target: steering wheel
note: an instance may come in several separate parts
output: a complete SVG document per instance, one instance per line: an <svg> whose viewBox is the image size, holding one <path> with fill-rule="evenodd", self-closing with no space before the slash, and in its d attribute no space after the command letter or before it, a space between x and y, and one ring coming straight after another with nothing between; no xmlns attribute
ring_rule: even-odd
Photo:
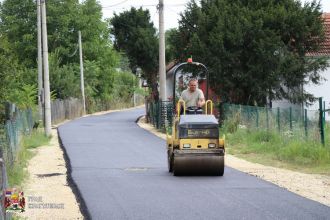
<svg viewBox="0 0 330 220"><path fill-rule="evenodd" d="M186 114L202 114L203 112L201 107L195 106L189 106L191 107L187 107L186 112Z"/></svg>

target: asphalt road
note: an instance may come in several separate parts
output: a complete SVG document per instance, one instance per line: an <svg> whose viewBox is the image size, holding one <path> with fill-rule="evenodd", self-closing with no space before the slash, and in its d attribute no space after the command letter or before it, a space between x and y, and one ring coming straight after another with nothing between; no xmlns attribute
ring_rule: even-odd
<svg viewBox="0 0 330 220"><path fill-rule="evenodd" d="M116 112L100 116L92 116L72 121L59 127L59 133L71 164L72 178L78 188L92 219L141 219L145 220L172 219L258 219L264 220L269 219L330 219L330 208L319 203L301 197L275 185L230 168L226 167L224 177L195 176L187 177L176 177L167 172L167 167L165 141L138 127L135 122L138 117L144 114L144 108L120 112Z"/></svg>

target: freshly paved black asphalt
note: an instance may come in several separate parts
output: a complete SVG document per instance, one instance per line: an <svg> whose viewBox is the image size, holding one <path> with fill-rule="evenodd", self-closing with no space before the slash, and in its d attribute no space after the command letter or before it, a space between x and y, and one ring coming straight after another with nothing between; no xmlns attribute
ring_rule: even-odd
<svg viewBox="0 0 330 220"><path fill-rule="evenodd" d="M165 141L142 129L136 125L135 120L144 113L144 108L112 113L100 116L92 116L76 120L65 124L59 127L59 133L71 163L72 177L78 188L90 214L93 219L141 219L145 220L172 219L258 219L262 220L269 219L330 219L330 208L316 202L303 198L277 186L230 168L226 167L224 177L202 177L198 176L186 177L176 177L167 172Z"/></svg>

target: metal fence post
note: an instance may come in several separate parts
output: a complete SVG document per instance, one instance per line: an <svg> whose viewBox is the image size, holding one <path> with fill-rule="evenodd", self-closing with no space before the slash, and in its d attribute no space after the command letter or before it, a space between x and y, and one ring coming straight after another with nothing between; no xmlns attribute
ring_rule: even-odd
<svg viewBox="0 0 330 220"><path fill-rule="evenodd" d="M267 129L269 132L269 114L267 106L265 109L266 109L266 123Z"/></svg>
<svg viewBox="0 0 330 220"><path fill-rule="evenodd" d="M159 121L160 117L160 106L159 108L160 105L159 100L156 104L156 128L159 129L160 119Z"/></svg>
<svg viewBox="0 0 330 220"><path fill-rule="evenodd" d="M304 112L305 112L304 115L304 121L305 135L307 139L308 136L308 122L307 113L307 109L305 109Z"/></svg>
<svg viewBox="0 0 330 220"><path fill-rule="evenodd" d="M320 133L321 141L322 145L325 145L324 129L323 111L322 101L322 97L320 97L319 100L319 119Z"/></svg>
<svg viewBox="0 0 330 220"><path fill-rule="evenodd" d="M280 133L280 109L281 108L277 107L277 120L278 130Z"/></svg>
<svg viewBox="0 0 330 220"><path fill-rule="evenodd" d="M326 114L325 101L323 101L323 125L325 126L326 125L325 116Z"/></svg>
<svg viewBox="0 0 330 220"><path fill-rule="evenodd" d="M290 110L289 114L290 126L290 130L292 130L292 107L290 107L289 112Z"/></svg>
<svg viewBox="0 0 330 220"><path fill-rule="evenodd" d="M256 126L258 129L259 125L259 118L258 107L254 107L256 108Z"/></svg>

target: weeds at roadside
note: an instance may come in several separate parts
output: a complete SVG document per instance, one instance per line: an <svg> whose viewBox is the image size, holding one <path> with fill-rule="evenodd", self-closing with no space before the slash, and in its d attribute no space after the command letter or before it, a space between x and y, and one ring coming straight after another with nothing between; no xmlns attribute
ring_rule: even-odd
<svg viewBox="0 0 330 220"><path fill-rule="evenodd" d="M49 141L51 137L47 137L44 133L45 132L38 130L34 130L31 135L27 136L24 137L22 142L23 144L27 149L34 148L44 145L46 145Z"/></svg>
<svg viewBox="0 0 330 220"><path fill-rule="evenodd" d="M245 159L267 165L277 166L281 163L281 167L297 169L308 172L327 174L330 174L329 170L330 166L330 146L328 138L325 147L320 143L297 138L288 138L282 136L276 132L266 131L251 131L247 129L239 129L234 133L226 133L226 140L228 148L228 152L235 155L243 157Z"/></svg>
<svg viewBox="0 0 330 220"><path fill-rule="evenodd" d="M26 136L22 137L21 143L21 147L17 154L16 158L13 164L6 164L7 170L8 180L9 186L16 186L22 188L23 181L28 177L28 173L26 169L27 167L28 162L34 155L35 154L28 149L30 149L35 148L39 146L45 145L49 142L50 138L46 137L42 131L34 130L31 135Z"/></svg>

